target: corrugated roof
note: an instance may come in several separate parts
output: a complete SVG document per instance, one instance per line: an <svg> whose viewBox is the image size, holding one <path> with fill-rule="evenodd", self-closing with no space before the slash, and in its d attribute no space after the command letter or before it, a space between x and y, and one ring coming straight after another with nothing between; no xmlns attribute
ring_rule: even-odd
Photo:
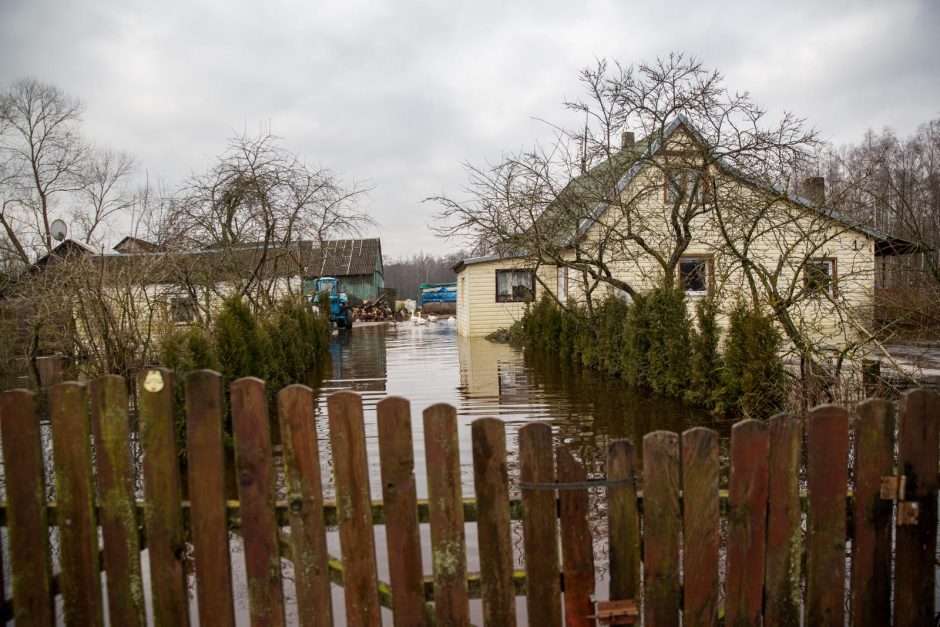
<svg viewBox="0 0 940 627"><path fill-rule="evenodd" d="M304 249L305 263L308 275L316 277L331 276L370 275L377 270L382 271L381 258L381 244L379 238L364 239L328 240L323 242L321 247L314 244L308 249Z"/></svg>

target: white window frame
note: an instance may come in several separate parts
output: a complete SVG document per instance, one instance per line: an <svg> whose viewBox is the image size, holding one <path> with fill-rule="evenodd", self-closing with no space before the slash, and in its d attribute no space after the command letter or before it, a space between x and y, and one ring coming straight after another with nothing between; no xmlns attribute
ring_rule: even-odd
<svg viewBox="0 0 940 627"><path fill-rule="evenodd" d="M568 293L568 266L557 266L556 291L556 296L559 302L563 303L567 302L569 296Z"/></svg>
<svg viewBox="0 0 940 627"><path fill-rule="evenodd" d="M496 270L494 275L495 283L495 301L499 303L522 303L534 301L536 288L535 274L532 269L522 268L506 268ZM500 275L505 273L520 274L528 274L530 283L530 295L527 297L517 298L514 294L501 296L499 287L500 283ZM511 282L511 287L521 286L521 283Z"/></svg>
<svg viewBox="0 0 940 627"><path fill-rule="evenodd" d="M691 254L681 256L677 268L677 276L680 286L682 286L687 296L708 296L712 287L714 267L713 266L713 258L707 255L697 255ZM704 278L705 286L705 290L696 290L686 289L683 283L682 263L703 262L705 265L705 274Z"/></svg>

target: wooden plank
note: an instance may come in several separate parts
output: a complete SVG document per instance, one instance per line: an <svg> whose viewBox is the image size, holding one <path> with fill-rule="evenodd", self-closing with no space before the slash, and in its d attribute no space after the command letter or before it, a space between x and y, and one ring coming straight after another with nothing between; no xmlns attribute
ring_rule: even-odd
<svg viewBox="0 0 940 627"><path fill-rule="evenodd" d="M234 439L235 465L240 504L241 530L244 546L250 620L254 627L285 625L284 601L275 509L275 490L276 476L273 466L268 419L266 386L262 380L252 377L237 379L231 386L232 422Z"/></svg>
<svg viewBox="0 0 940 627"><path fill-rule="evenodd" d="M595 587L593 545L589 519L589 507L588 490L559 490L561 521L560 525L564 581L565 623L566 627L594 627L595 621L586 617L593 614L593 598ZM559 446L556 450L558 478L561 483L587 482L587 475L583 467L574 457L566 446Z"/></svg>
<svg viewBox="0 0 940 627"><path fill-rule="evenodd" d="M701 625L715 625L718 617L719 567L719 458L717 433L712 430L700 427L687 430L682 435L682 448L684 548L683 555L684 590L683 623L686 627Z"/></svg>
<svg viewBox="0 0 940 627"><path fill-rule="evenodd" d="M728 509L728 569L726 583L726 625L747 625L760 624L764 570L766 519L768 495L768 458L769 436L767 424L756 420L743 420L733 426L731 437L731 464Z"/></svg>
<svg viewBox="0 0 940 627"><path fill-rule="evenodd" d="M769 497L767 527L765 599L764 619L766 627L798 625L800 621L801 603L801 564L803 543L801 526L800 475L802 440L802 420L786 413L772 417L769 423Z"/></svg>
<svg viewBox="0 0 940 627"><path fill-rule="evenodd" d="M544 627L560 626L562 620L560 592L559 559L555 491L550 489L528 489L522 485L524 551L527 581L527 591L526 600L529 624ZM520 479L522 483L551 483L555 480L551 426L542 422L532 422L520 428L518 433L519 443Z"/></svg>
<svg viewBox="0 0 940 627"><path fill-rule="evenodd" d="M434 404L423 411L424 433L427 467L432 559L434 583L434 606L437 625L469 625L469 600L466 581L466 544L464 534L464 524L456 410L453 406L445 404Z"/></svg>
<svg viewBox="0 0 940 627"><path fill-rule="evenodd" d="M607 450L607 478L611 481L633 481L629 483L609 486L607 490L609 541L610 600L626 600L638 598L640 589L640 573L641 563L639 521L637 507L637 489L635 481L635 447L630 439L620 439L609 442Z"/></svg>
<svg viewBox="0 0 940 627"><path fill-rule="evenodd" d="M917 524L898 526L896 530L895 595L895 625L899 627L929 624L934 620L934 601L938 476L938 422L940 418L940 394L924 389L907 391L903 396L900 426L898 468L906 477L906 502L916 502L919 510Z"/></svg>
<svg viewBox="0 0 940 627"><path fill-rule="evenodd" d="M188 468L191 507L190 522L194 556L199 617L201 624L235 624L225 496L225 458L223 446L223 416L224 406L221 374L210 370L196 370L186 376L186 400Z"/></svg>
<svg viewBox="0 0 940 627"><path fill-rule="evenodd" d="M677 434L665 431L656 431L646 435L643 440L644 554L644 601L643 606L644 624L653 627L664 625L679 625L679 613L681 600L679 582L679 536L681 528L681 520L679 498L680 475L679 462L679 438Z"/></svg>
<svg viewBox="0 0 940 627"><path fill-rule="evenodd" d="M100 578L98 538L91 467L90 430L87 389L83 383L69 382L53 386L49 392L50 420L51 421L56 495L60 516L58 523L61 572L59 578L66 624L74 625L103 625L103 617Z"/></svg>
<svg viewBox="0 0 940 627"><path fill-rule="evenodd" d="M474 483L478 509L477 524L480 563L481 591L484 625L516 626L515 603L515 593L513 581L513 549L511 535L509 501L507 455L504 422L496 418L480 418L471 423L474 471Z"/></svg>
<svg viewBox="0 0 940 627"><path fill-rule="evenodd" d="M852 545L851 624L872 627L890 624L891 564L891 523L893 506L892 501L880 497L880 477L894 475L894 438L895 412L893 403L883 400L866 400L858 406L855 433L855 492L854 533Z"/></svg>
<svg viewBox="0 0 940 627"><path fill-rule="evenodd" d="M417 515L417 497L414 464L413 440L409 401L403 398L392 396L377 403L377 422L380 450L380 463L385 511L387 548L388 552L390 580L394 611L394 624L398 627L425 624L425 614L423 588L423 572L420 537Z"/></svg>
<svg viewBox="0 0 940 627"><path fill-rule="evenodd" d="M99 521L102 531L104 549L102 558L107 577L109 619L111 624L135 627L146 624L143 582L141 572L139 529L135 493L135 472L130 453L129 418L127 387L124 378L114 375L107 375L93 381L90 387L92 429L95 443L96 475L99 504Z"/></svg>
<svg viewBox="0 0 940 627"><path fill-rule="evenodd" d="M54 623L54 609L50 592L51 566L47 531L48 527L45 497L46 491L38 416L35 409L35 394L24 390L13 390L0 393L0 437L2 441L7 505L7 523L9 540L14 610L16 625L48 627Z"/></svg>
<svg viewBox="0 0 940 627"><path fill-rule="evenodd" d="M337 512L342 556L346 572L345 601L347 620L352 623L378 627L381 623L374 541L371 512L371 502L361 398L356 393L343 391L332 394L327 399L336 496L339 507Z"/></svg>
<svg viewBox="0 0 940 627"><path fill-rule="evenodd" d="M287 494L291 531L293 562L300 624L304 626L327 627L332 624L332 607L325 526L323 516L323 499L315 416L313 391L305 385L291 385L278 393L278 411L284 451Z"/></svg>
<svg viewBox="0 0 940 627"><path fill-rule="evenodd" d="M823 405L810 410L807 422L807 478L808 500L807 535L807 580L806 623L812 625L842 625L844 621L845 553L846 525L846 500L848 476L848 412L834 405Z"/></svg>
<svg viewBox="0 0 940 627"><path fill-rule="evenodd" d="M173 373L166 368L150 368L138 374L138 395L141 444L143 451L145 518L155 625L159 627L189 625L188 596L183 560L186 553L180 496L180 481L176 448L175 401Z"/></svg>

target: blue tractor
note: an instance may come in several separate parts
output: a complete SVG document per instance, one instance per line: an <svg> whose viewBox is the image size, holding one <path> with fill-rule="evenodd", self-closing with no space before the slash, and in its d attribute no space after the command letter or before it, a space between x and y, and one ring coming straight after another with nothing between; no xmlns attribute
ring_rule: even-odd
<svg viewBox="0 0 940 627"><path fill-rule="evenodd" d="M313 281L304 281L304 295L316 305L319 301L320 294L326 292L329 296L330 309L328 313L330 322L335 323L341 328L352 329L354 320L354 312L350 306L347 294L339 289L339 280L332 277L320 277Z"/></svg>

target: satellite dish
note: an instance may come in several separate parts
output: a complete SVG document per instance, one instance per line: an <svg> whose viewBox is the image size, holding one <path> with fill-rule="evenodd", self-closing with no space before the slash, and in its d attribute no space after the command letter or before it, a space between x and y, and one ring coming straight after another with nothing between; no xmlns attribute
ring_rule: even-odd
<svg viewBox="0 0 940 627"><path fill-rule="evenodd" d="M60 219L55 219L50 226L51 235L54 239L60 242L64 240L67 232L67 226L65 222Z"/></svg>

